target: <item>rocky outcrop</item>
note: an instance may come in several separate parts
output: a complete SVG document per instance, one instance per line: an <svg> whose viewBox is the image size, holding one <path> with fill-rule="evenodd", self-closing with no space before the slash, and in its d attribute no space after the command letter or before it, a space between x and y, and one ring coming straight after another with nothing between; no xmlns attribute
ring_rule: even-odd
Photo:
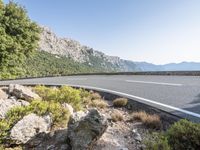
<svg viewBox="0 0 200 150"><path fill-rule="evenodd" d="M134 71L140 69L138 68L137 68L134 62L121 59L118 57L113 56L109 56L101 52L87 46L82 45L77 41L67 38L61 38L57 37L55 33L50 29L47 27L42 26L44 27L41 27L42 31L40 38L39 46L39 50L49 52L49 53L58 55L65 56L72 59L77 62L88 64L90 66L99 67L109 71Z"/></svg>
<svg viewBox="0 0 200 150"><path fill-rule="evenodd" d="M61 129L63 130L58 130L45 134L47 133L40 133L35 136L35 137L30 140L24 145L23 149L28 150L71 150L71 149L67 142L67 129Z"/></svg>
<svg viewBox="0 0 200 150"><path fill-rule="evenodd" d="M25 100L30 101L34 99L40 100L39 99L41 98L29 88L18 84L10 84L8 90L10 95L12 95L20 99L24 99Z"/></svg>
<svg viewBox="0 0 200 150"><path fill-rule="evenodd" d="M10 109L17 106L25 106L29 105L29 102L28 102L21 100L17 100L13 97L12 97L8 99L0 99L0 119L6 118L5 117L5 116Z"/></svg>
<svg viewBox="0 0 200 150"><path fill-rule="evenodd" d="M15 141L16 144L24 144L32 138L38 134L43 132L46 133L49 131L51 124L52 121L51 120L50 116L46 116L42 117L38 116L37 115L32 113L22 118L22 120L18 121L11 130L10 132L10 136L11 140Z"/></svg>
<svg viewBox="0 0 200 150"><path fill-rule="evenodd" d="M0 90L0 99L7 99L8 98L8 94L1 89Z"/></svg>
<svg viewBox="0 0 200 150"><path fill-rule="evenodd" d="M93 146L94 142L98 140L105 131L108 126L107 119L102 115L95 109L91 109L86 116L79 121L74 123L69 124L68 131L68 136L70 143L71 148L72 146L72 150L84 150L91 149Z"/></svg>

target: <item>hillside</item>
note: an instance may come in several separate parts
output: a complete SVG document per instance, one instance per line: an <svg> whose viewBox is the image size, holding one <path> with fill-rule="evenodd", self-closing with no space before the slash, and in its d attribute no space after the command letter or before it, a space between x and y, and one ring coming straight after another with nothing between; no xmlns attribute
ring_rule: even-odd
<svg viewBox="0 0 200 150"><path fill-rule="evenodd" d="M41 27L42 31L39 44L39 50L41 51L45 51L49 53L67 57L75 61L99 70L100 71L105 71L103 70L112 71L134 71L138 70L134 62L126 60L121 59L118 57L113 56L109 56L101 52L87 46L82 45L77 41L67 38L61 38L57 37L57 35L47 27Z"/></svg>

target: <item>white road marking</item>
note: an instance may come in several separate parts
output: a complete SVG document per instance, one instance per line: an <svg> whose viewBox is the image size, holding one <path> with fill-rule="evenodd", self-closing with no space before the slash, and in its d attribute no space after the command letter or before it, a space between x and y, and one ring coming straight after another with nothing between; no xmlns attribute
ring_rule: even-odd
<svg viewBox="0 0 200 150"><path fill-rule="evenodd" d="M129 82L133 83L131 82L135 83L139 83L152 84L164 85L173 86L182 86L182 84L169 83L161 82L153 82L145 81L131 80L126 80L124 81Z"/></svg>
<svg viewBox="0 0 200 150"><path fill-rule="evenodd" d="M67 78L69 79L65 79L68 80L74 81L79 80L77 81L83 80L87 80L87 78Z"/></svg>
<svg viewBox="0 0 200 150"><path fill-rule="evenodd" d="M125 93L120 92L107 89L95 87L89 86L75 85L71 84L61 84L63 85L69 85L67 86L77 87L89 89L94 90L106 92L119 95L125 97L133 99L137 99L143 101L160 106L171 109L172 110L178 111L183 113L189 115L199 118L200 118L200 114L189 111L179 108L169 105L158 102L157 102L153 100L148 99L133 95L132 95ZM60 85L62 85L60 84L58 84Z"/></svg>

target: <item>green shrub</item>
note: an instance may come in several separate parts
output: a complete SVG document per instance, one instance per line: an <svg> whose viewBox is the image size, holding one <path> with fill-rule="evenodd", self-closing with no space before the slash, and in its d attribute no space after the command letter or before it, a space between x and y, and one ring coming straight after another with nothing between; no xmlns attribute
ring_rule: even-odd
<svg viewBox="0 0 200 150"><path fill-rule="evenodd" d="M3 143L3 142L7 136L8 134L8 130L9 132L10 127L9 123L4 119L2 120L0 120L0 144Z"/></svg>
<svg viewBox="0 0 200 150"><path fill-rule="evenodd" d="M83 108L83 106L82 104L84 103L81 96L85 96L86 93L83 93L83 90L74 89L74 88L66 86L63 86L59 88L53 88L42 86L36 86L34 89L36 93L40 95L41 96L43 100L48 101L55 101L60 103L64 103L65 102L71 104L75 110L79 110Z"/></svg>
<svg viewBox="0 0 200 150"><path fill-rule="evenodd" d="M145 149L148 150L171 150L171 148L169 144L168 145L168 141L166 137L167 136L162 135L164 134L158 133L153 133L144 143L145 143L146 147Z"/></svg>
<svg viewBox="0 0 200 150"><path fill-rule="evenodd" d="M57 102L49 101L51 102L43 101L34 101L28 106L27 106L26 110L27 110L32 113L34 113L40 116L42 116L50 114L52 118L53 124L52 126L55 127L60 126L58 127L66 126L70 116L69 111L65 108L63 108L61 104Z"/></svg>
<svg viewBox="0 0 200 150"><path fill-rule="evenodd" d="M172 125L171 128L167 131L167 135L169 143L174 150L195 150L200 149L200 125L199 123L195 123L185 120L181 120Z"/></svg>
<svg viewBox="0 0 200 150"><path fill-rule="evenodd" d="M118 98L113 101L113 105L116 107L123 107L127 105L128 101L126 98Z"/></svg>

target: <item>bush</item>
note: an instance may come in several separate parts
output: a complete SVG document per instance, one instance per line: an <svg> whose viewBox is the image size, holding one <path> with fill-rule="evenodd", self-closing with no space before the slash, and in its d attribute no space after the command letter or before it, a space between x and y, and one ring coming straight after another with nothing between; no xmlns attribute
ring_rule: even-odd
<svg viewBox="0 0 200 150"><path fill-rule="evenodd" d="M133 119L142 121L146 127L154 129L160 129L162 126L162 124L159 116L155 114L153 115L147 114L146 112L140 111L141 112L136 112L132 114Z"/></svg>
<svg viewBox="0 0 200 150"><path fill-rule="evenodd" d="M104 108L108 107L108 103L105 101L101 99L95 99L97 100L93 100L90 105L90 106L100 108Z"/></svg>
<svg viewBox="0 0 200 150"><path fill-rule="evenodd" d="M83 104L85 102L81 100L85 98L83 97L86 96L87 96L86 92L83 92L83 90L74 89L74 88L66 86L63 86L59 88L52 88L44 86L36 86L34 89L37 94L42 97L43 100L48 101L55 101L60 103L64 103L65 102L71 104L75 110L79 110L83 108ZM80 96L84 96L82 97Z"/></svg>
<svg viewBox="0 0 200 150"><path fill-rule="evenodd" d="M127 105L128 101L126 98L118 98L113 101L113 105L116 107L123 107Z"/></svg>
<svg viewBox="0 0 200 150"><path fill-rule="evenodd" d="M171 148L169 144L168 145L168 141L167 139L163 134L159 133L153 133L149 138L149 139L144 142L146 146L146 150L171 150Z"/></svg>
<svg viewBox="0 0 200 150"><path fill-rule="evenodd" d="M118 121L122 121L123 120L123 116L118 110L114 110L111 115L111 117L112 121L117 122Z"/></svg>
<svg viewBox="0 0 200 150"><path fill-rule="evenodd" d="M177 122L173 125L171 127L167 132L167 135L169 143L174 150L195 150L200 149L200 124L198 123L193 123L189 121L185 120L179 120L181 121Z"/></svg>

